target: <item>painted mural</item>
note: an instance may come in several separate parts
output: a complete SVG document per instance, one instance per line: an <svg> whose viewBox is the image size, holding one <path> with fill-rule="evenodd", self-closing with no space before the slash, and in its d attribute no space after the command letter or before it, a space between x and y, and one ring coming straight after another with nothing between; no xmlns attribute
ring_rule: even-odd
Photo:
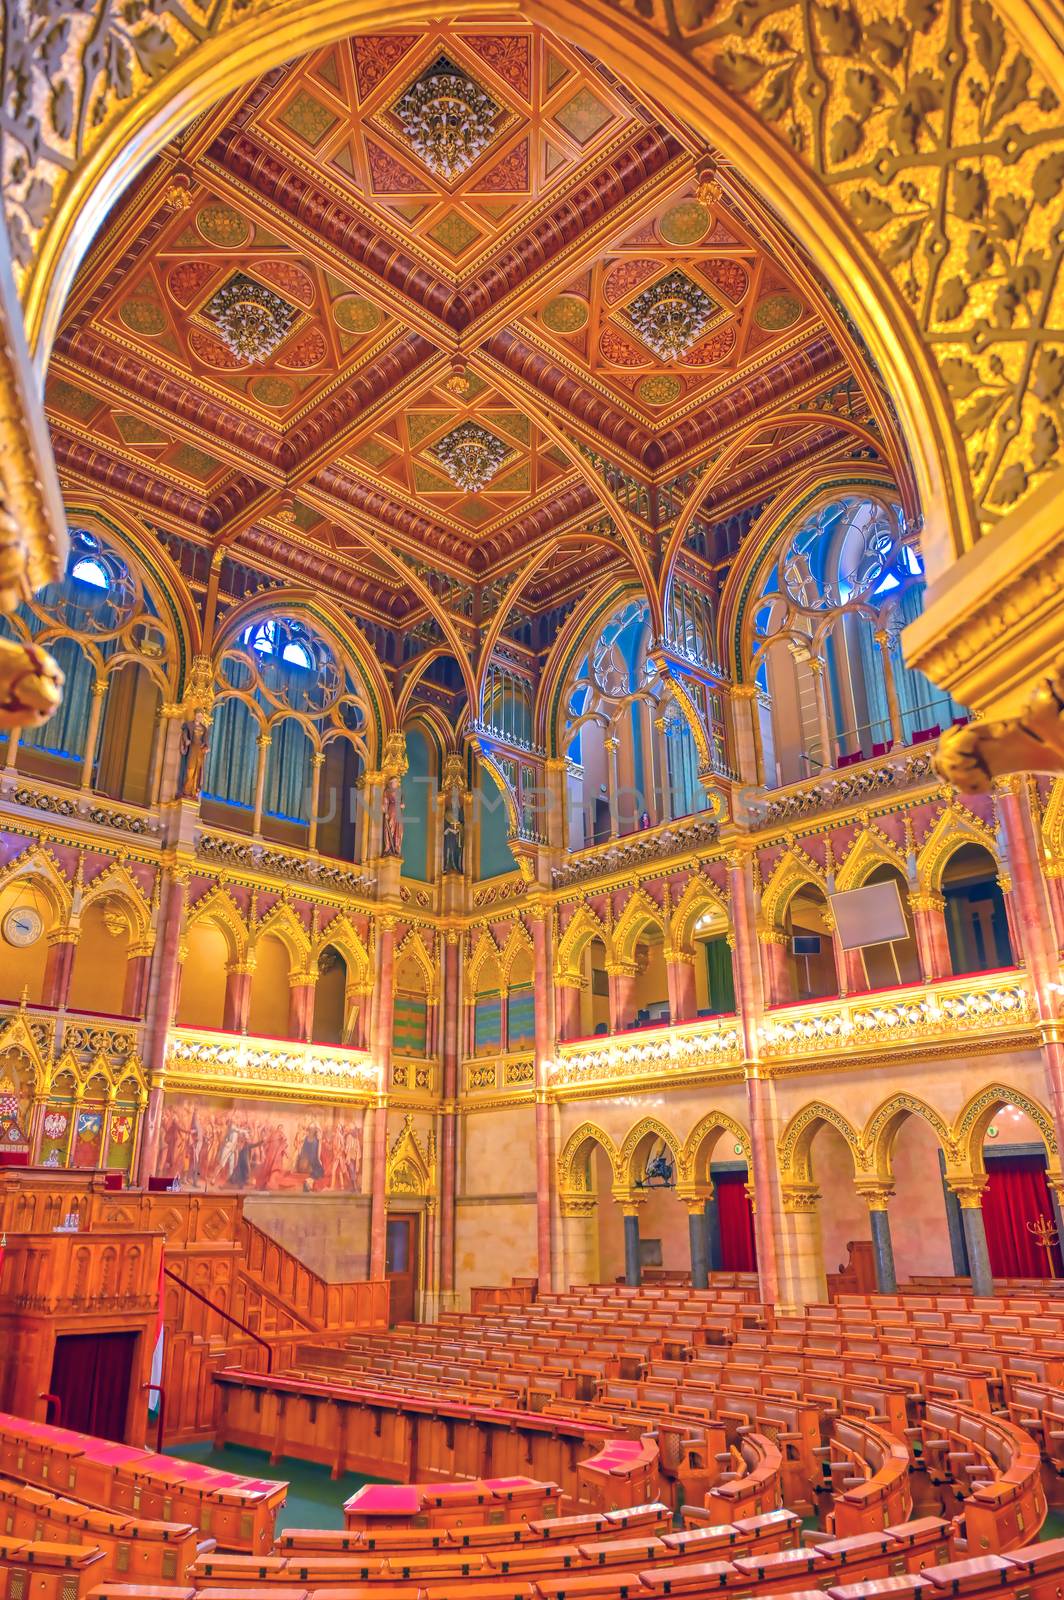
<svg viewBox="0 0 1064 1600"><path fill-rule="evenodd" d="M322 1107L309 1108L235 1100L174 1096L164 1108L158 1171L177 1178L182 1188L194 1189L287 1192L357 1192L361 1185L363 1149L363 1113Z"/></svg>

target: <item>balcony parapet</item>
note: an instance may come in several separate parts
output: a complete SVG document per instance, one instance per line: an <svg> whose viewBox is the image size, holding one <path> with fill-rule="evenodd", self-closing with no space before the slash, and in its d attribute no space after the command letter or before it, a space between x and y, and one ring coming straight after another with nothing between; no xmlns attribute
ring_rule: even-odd
<svg viewBox="0 0 1064 1600"><path fill-rule="evenodd" d="M380 1090L380 1069L372 1064L366 1051L175 1026L168 1033L166 1057L166 1081L168 1088L182 1088L195 1092L231 1093L238 1091L255 1097L322 1102L361 1100L370 1103Z"/></svg>
<svg viewBox="0 0 1064 1600"><path fill-rule="evenodd" d="M631 1081L686 1078L708 1074L719 1075L722 1070L741 1068L743 1057L742 1030L737 1016L710 1018L561 1044L548 1076L549 1086L554 1090Z"/></svg>
<svg viewBox="0 0 1064 1600"><path fill-rule="evenodd" d="M938 742L885 757L878 757L842 770L833 770L814 781L808 781L779 790L761 791L748 797L747 806L751 827L757 829L792 823L828 811L850 809L919 785L940 786L941 782L934 770L931 759Z"/></svg>
<svg viewBox="0 0 1064 1600"><path fill-rule="evenodd" d="M373 892L374 880L360 866L322 857L313 852L295 847L284 847L215 829L202 829L196 834L195 851L197 857L218 865L271 879L282 878L298 881L323 890L364 896Z"/></svg>
<svg viewBox="0 0 1064 1600"><path fill-rule="evenodd" d="M810 1058L822 1064L834 1053L856 1054L914 1047L937 1052L961 1037L969 1048L973 1038L982 1037L995 1048L1022 1041L1026 1033L1035 1044L1035 1006L1026 974L1018 970L968 976L931 986L921 985L771 1009L759 1026L760 1057L764 1062L789 1061Z"/></svg>
<svg viewBox="0 0 1064 1600"><path fill-rule="evenodd" d="M716 845L719 837L718 820L700 813L692 816L597 844L575 853L567 863L552 869L552 887L559 888L620 872L626 872L699 849Z"/></svg>
<svg viewBox="0 0 1064 1600"><path fill-rule="evenodd" d="M43 1059L56 1058L69 1053L86 1063L104 1059L112 1066L119 1067L141 1055L143 1024L132 1018L110 1017L37 1005L0 1004L0 1038L16 1020L21 1022Z"/></svg>
<svg viewBox="0 0 1064 1600"><path fill-rule="evenodd" d="M36 813L73 824L87 824L95 828L153 842L158 840L160 833L159 815L149 807L139 807L102 796L12 772L0 786L0 796L5 806L31 815Z"/></svg>

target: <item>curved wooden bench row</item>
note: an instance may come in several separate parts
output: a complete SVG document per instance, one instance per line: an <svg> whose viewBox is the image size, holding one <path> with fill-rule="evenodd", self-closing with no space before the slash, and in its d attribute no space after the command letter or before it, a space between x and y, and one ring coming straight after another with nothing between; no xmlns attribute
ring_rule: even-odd
<svg viewBox="0 0 1064 1600"><path fill-rule="evenodd" d="M103 1558L103 1573L112 1577L127 1573L150 1582L181 1582L202 1548L198 1531L190 1525L151 1520L91 1507L32 1485L0 1479L0 1516L6 1537L35 1541L44 1539L68 1545L96 1545Z"/></svg>
<svg viewBox="0 0 1064 1600"><path fill-rule="evenodd" d="M96 1506L134 1513L154 1520L187 1522L228 1548L251 1551L268 1549L272 1542L275 1512L287 1497L287 1483L253 1479L21 1418L0 1412L0 1474L18 1480L25 1480Z"/></svg>
<svg viewBox="0 0 1064 1600"><path fill-rule="evenodd" d="M782 1455L778 1446L763 1435L750 1431L742 1437L738 1446L731 1449L736 1468L724 1472L719 1483L706 1494L703 1506L685 1505L683 1509L684 1527L714 1527L779 1509L783 1506L782 1485Z"/></svg>
<svg viewBox="0 0 1064 1600"><path fill-rule="evenodd" d="M540 1543L547 1540L571 1542L632 1533L662 1535L672 1530L672 1518L668 1507L658 1502L609 1512L556 1516L540 1520L428 1528L406 1526L381 1528L320 1530L308 1529L288 1529L275 1539L274 1553L313 1552L328 1554L369 1551L388 1552L502 1548L525 1543Z"/></svg>
<svg viewBox="0 0 1064 1600"><path fill-rule="evenodd" d="M907 1521L911 1515L913 1502L910 1484L911 1457L908 1448L883 1429L862 1419L838 1416L833 1421L831 1431L831 1456L827 1466L834 1500L827 1522L833 1533L840 1537L866 1533Z"/></svg>
<svg viewBox="0 0 1064 1600"><path fill-rule="evenodd" d="M1031 1436L1006 1419L931 1401L919 1431L923 1466L934 1481L949 1485L963 1502L965 1534L970 1550L1003 1552L1019 1546L1035 1536L1045 1520L1047 1505L1042 1483L1040 1450Z"/></svg>
<svg viewBox="0 0 1064 1600"><path fill-rule="evenodd" d="M521 1521L558 1515L560 1496L559 1486L524 1477L438 1483L366 1484L344 1503L345 1527L349 1530L365 1530L449 1528L495 1522L514 1516Z"/></svg>

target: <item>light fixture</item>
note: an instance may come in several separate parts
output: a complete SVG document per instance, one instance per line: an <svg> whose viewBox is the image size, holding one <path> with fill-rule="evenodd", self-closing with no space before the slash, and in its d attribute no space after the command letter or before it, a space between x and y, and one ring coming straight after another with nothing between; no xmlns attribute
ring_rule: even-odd
<svg viewBox="0 0 1064 1600"><path fill-rule="evenodd" d="M626 308L624 316L645 344L662 360L671 361L685 354L703 333L716 308L712 298L683 272L676 269L642 292Z"/></svg>
<svg viewBox="0 0 1064 1600"><path fill-rule="evenodd" d="M472 493L478 492L493 478L512 453L509 447L492 433L475 422L465 421L446 434L430 449L430 453L458 487Z"/></svg>
<svg viewBox="0 0 1064 1600"><path fill-rule="evenodd" d="M392 108L413 151L435 176L449 182L468 170L492 140L501 108L483 88L444 55L414 81Z"/></svg>
<svg viewBox="0 0 1064 1600"><path fill-rule="evenodd" d="M297 317L296 309L276 293L243 273L237 272L223 284L203 307L203 314L212 324L224 344L240 360L248 363L267 360L291 332Z"/></svg>

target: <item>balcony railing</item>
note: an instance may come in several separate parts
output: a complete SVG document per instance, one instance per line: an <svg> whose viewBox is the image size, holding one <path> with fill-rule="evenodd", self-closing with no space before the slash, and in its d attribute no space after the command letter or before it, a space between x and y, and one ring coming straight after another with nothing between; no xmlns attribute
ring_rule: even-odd
<svg viewBox="0 0 1064 1600"><path fill-rule="evenodd" d="M170 1030L167 1042L166 1073L168 1086L231 1093L235 1087L252 1094L273 1098L291 1098L306 1094L317 1100L369 1098L380 1090L380 1069L371 1063L367 1052L339 1046L318 1045L176 1026Z"/></svg>
<svg viewBox="0 0 1064 1600"><path fill-rule="evenodd" d="M760 1055L767 1060L869 1051L908 1045L931 1045L957 1035L1009 1035L1030 1029L1036 1015L1026 974L1019 970L970 975L929 986L924 984L773 1009L761 1022L759 1033Z"/></svg>
<svg viewBox="0 0 1064 1600"><path fill-rule="evenodd" d="M742 1031L736 1016L706 1018L559 1045L558 1056L549 1073L549 1084L556 1088L629 1079L687 1076L739 1065L743 1058Z"/></svg>
<svg viewBox="0 0 1064 1600"><path fill-rule="evenodd" d="M43 1055L59 1056L71 1051L79 1060L90 1061L102 1057L114 1064L120 1064L129 1058L143 1054L143 1024L137 1019L31 1004L22 1006L10 1001L0 1001L0 1031L16 1018L22 1018L31 1037Z"/></svg>

